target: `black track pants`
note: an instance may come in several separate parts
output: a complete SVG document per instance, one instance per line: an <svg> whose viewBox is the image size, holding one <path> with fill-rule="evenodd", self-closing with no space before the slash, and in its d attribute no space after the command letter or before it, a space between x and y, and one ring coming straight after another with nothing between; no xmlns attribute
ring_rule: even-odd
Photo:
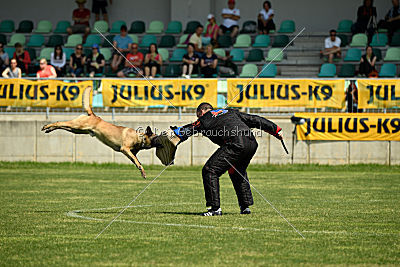
<svg viewBox="0 0 400 267"><path fill-rule="evenodd" d="M220 207L220 198L219 177L227 171L228 171L238 199L239 206L249 206L253 204L253 199L250 187L247 181L243 179L242 175L247 179L248 179L246 170L250 162L256 151L258 145L254 137L239 136L236 143L220 147L208 160L202 170L203 183L204 187L206 202L206 206ZM237 171L235 171L230 164L231 164L235 167Z"/></svg>

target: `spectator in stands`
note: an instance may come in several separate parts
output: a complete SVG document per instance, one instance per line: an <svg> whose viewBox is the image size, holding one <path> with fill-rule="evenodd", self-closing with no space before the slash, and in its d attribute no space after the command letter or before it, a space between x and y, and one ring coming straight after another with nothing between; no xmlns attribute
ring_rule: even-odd
<svg viewBox="0 0 400 267"><path fill-rule="evenodd" d="M201 57L204 51L203 47L202 46L202 37L201 35L204 29L202 25L198 25L196 28L195 32L192 34L188 42L193 44L195 48L195 52L197 53L199 57Z"/></svg>
<svg viewBox="0 0 400 267"><path fill-rule="evenodd" d="M217 57L213 51L213 48L211 44L208 44L206 48L206 52L202 57L200 63L201 68L201 72L204 76L205 78L209 78L213 77L214 74L216 74L216 70L218 61Z"/></svg>
<svg viewBox="0 0 400 267"><path fill-rule="evenodd" d="M30 56L28 52L25 50L24 49L21 43L16 43L15 46L15 51L13 55L13 59L14 58L17 60L17 64L23 73L27 73L28 71L28 66L31 62Z"/></svg>
<svg viewBox="0 0 400 267"><path fill-rule="evenodd" d="M208 18L208 22L209 22L207 26L205 36L203 36L211 41L207 42L210 43L214 46L216 46L217 42L218 34L219 30L219 26L216 24L216 20L213 14L209 14L207 18Z"/></svg>
<svg viewBox="0 0 400 267"><path fill-rule="evenodd" d="M392 0L392 4L393 6L388 12L385 17L385 19L380 21L378 24L378 28L383 28L388 30L388 34L389 44L391 41L392 37L394 33L395 32L400 29L400 11L399 0Z"/></svg>
<svg viewBox="0 0 400 267"><path fill-rule="evenodd" d="M108 4L107 2L109 2L106 0L93 0L92 5L92 11L95 15L95 19L96 21L100 20L100 10L103 16L103 20L107 22L108 24L108 16L106 8ZM112 4L112 0L109 0L110 4Z"/></svg>
<svg viewBox="0 0 400 267"><path fill-rule="evenodd" d="M144 64L145 62L145 76L151 78L155 77L155 76L158 71L158 73L160 72L160 68L162 64L162 58L160 54L158 52L157 45L153 43L149 47L149 52L146 54Z"/></svg>
<svg viewBox="0 0 400 267"><path fill-rule="evenodd" d="M130 75L131 74L138 76L139 76L143 75L142 66L142 62L143 64L144 57L142 53L138 51L138 44L134 43L133 43L131 47L131 52L127 54L124 69L123 69L117 73L118 78L119 77L126 77Z"/></svg>
<svg viewBox="0 0 400 267"><path fill-rule="evenodd" d="M235 7L235 0L229 0L228 3L228 8L224 8L222 11L222 17L225 19L220 27L220 35L222 35L229 31L231 32L231 37L233 38L238 34L239 30L238 21L240 18L240 10L236 8Z"/></svg>
<svg viewBox="0 0 400 267"><path fill-rule="evenodd" d="M374 55L373 50L371 46L367 46L366 50L366 54L361 57L359 68L359 74L364 77L377 76L378 73L377 72L375 68L375 65L377 57Z"/></svg>
<svg viewBox="0 0 400 267"><path fill-rule="evenodd" d="M231 54L230 56L230 51L226 51L226 55L223 57L217 55L217 57L219 61L219 70L220 74L232 76L234 76L237 74L237 70L238 70L237 66L232 60L233 56Z"/></svg>
<svg viewBox="0 0 400 267"><path fill-rule="evenodd" d="M74 25L70 27L66 28L69 35L73 34L74 33L84 33L84 40L86 37L90 32L89 22L90 18L90 10L86 8L85 7L86 0L78 0L74 1L78 4L78 8L73 11L72 20L74 21Z"/></svg>
<svg viewBox="0 0 400 267"><path fill-rule="evenodd" d="M358 91L357 87L355 83L355 80L351 80L349 85L346 91L347 108L347 112L350 113L360 113L364 111L362 109L358 109Z"/></svg>
<svg viewBox="0 0 400 267"><path fill-rule="evenodd" d="M94 77L94 75L99 73L103 73L105 64L105 60L104 56L100 53L99 54L99 49L100 49L98 44L94 44L92 47L92 53L87 59L87 64L89 75L90 77Z"/></svg>
<svg viewBox="0 0 400 267"><path fill-rule="evenodd" d="M53 66L47 64L47 60L43 58L40 61L40 69L37 73L37 78L56 78L57 76L57 74Z"/></svg>
<svg viewBox="0 0 400 267"><path fill-rule="evenodd" d="M374 21L376 24L376 18L377 14L376 7L373 6L373 0L364 0L363 5L358 8L357 15L357 21L353 24L351 29L353 34L362 33L368 33L369 39L371 41L373 33L374 33Z"/></svg>
<svg viewBox="0 0 400 267"><path fill-rule="evenodd" d="M125 56L130 50L131 52L131 46L133 42L130 36L127 35L127 26L123 24L120 28L120 35L115 36L113 40L113 45ZM111 65L113 72L117 71L118 67L121 63L123 58L116 50L113 54L112 62Z"/></svg>
<svg viewBox="0 0 400 267"><path fill-rule="evenodd" d="M22 74L21 68L17 67L17 60L15 59L11 59L11 63L9 68L8 66L2 73L2 77L7 78L21 78Z"/></svg>
<svg viewBox="0 0 400 267"><path fill-rule="evenodd" d="M75 47L75 51L70 57L70 64L69 62L70 70L70 74L74 77L80 76L84 71L84 67L86 59L83 53L83 46L80 44Z"/></svg>
<svg viewBox="0 0 400 267"><path fill-rule="evenodd" d="M4 43L0 43L0 72L2 72L6 69L9 64L9 58L8 54L4 51L4 48L5 44Z"/></svg>
<svg viewBox="0 0 400 267"><path fill-rule="evenodd" d="M194 72L198 72L199 57L195 52L194 54L195 45L191 43L190 42L187 46L187 54L184 55L182 61L183 61L182 68L182 77L189 79L191 74Z"/></svg>
<svg viewBox="0 0 400 267"><path fill-rule="evenodd" d="M258 26L259 34L269 34L270 30L275 30L276 28L275 24L273 20L274 16L274 11L271 7L271 5L270 1L265 1L263 4L263 9L259 12L258 19Z"/></svg>
<svg viewBox="0 0 400 267"><path fill-rule="evenodd" d="M341 50L340 46L341 44L341 40L340 38L336 36L336 30L332 29L330 32L330 37L325 38L325 49L322 51L320 51L320 55L321 59L324 56L328 56L328 61L329 63L333 63L334 56L335 57L340 58L341 56Z"/></svg>
<svg viewBox="0 0 400 267"><path fill-rule="evenodd" d="M65 75L66 55L63 51L61 46L60 45L56 45L58 46L55 46L54 50L51 54L50 64L55 68L57 75L57 77L62 77Z"/></svg>

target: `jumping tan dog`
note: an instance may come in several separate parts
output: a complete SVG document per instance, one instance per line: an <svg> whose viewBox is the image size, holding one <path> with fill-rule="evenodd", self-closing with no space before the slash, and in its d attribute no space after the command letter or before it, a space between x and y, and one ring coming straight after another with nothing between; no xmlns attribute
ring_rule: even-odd
<svg viewBox="0 0 400 267"><path fill-rule="evenodd" d="M49 133L55 130L60 129L68 131L77 134L90 134L91 136L95 136L102 142L116 151L121 152L131 160L141 172L142 177L146 179L146 174L143 167L135 155L141 150L162 146L156 140L157 135L153 134L152 129L148 126L144 134L138 132L133 129L121 126L114 125L103 120L94 114L90 106L90 96L92 87L87 87L83 93L82 102L83 107L86 111L88 115L81 115L77 118L70 121L52 123L44 126L42 129L45 133Z"/></svg>

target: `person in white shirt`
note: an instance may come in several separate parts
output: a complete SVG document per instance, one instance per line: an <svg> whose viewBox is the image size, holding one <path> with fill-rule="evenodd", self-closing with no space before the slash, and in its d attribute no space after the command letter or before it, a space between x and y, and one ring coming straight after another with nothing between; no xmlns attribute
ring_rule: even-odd
<svg viewBox="0 0 400 267"><path fill-rule="evenodd" d="M274 15L274 11L271 7L271 5L270 1L265 1L263 4L263 9L259 12L258 19L258 26L259 34L269 34L270 31L276 29L273 19Z"/></svg>
<svg viewBox="0 0 400 267"><path fill-rule="evenodd" d="M341 40L340 38L336 36L336 30L332 29L330 32L330 37L325 38L325 49L322 51L320 51L320 55L321 59L324 56L328 56L328 61L329 63L333 63L334 56L335 57L340 58L341 56L341 50L340 46L341 44Z"/></svg>
<svg viewBox="0 0 400 267"><path fill-rule="evenodd" d="M236 8L235 7L235 0L229 0L228 3L228 8L224 8L222 11L222 16L224 19L223 23L220 26L220 35L226 34L224 33L230 30L231 34L232 39L233 38L238 34L239 30L238 20L240 19L240 10Z"/></svg>
<svg viewBox="0 0 400 267"><path fill-rule="evenodd" d="M57 77L64 77L65 75L66 55L63 51L61 46L60 45L56 45L54 49L54 52L51 53L50 64L55 68L57 75Z"/></svg>

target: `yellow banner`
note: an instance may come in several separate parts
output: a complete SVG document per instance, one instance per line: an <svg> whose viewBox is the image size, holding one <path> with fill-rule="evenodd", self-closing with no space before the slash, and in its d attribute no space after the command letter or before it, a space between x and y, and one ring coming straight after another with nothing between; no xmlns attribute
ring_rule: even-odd
<svg viewBox="0 0 400 267"><path fill-rule="evenodd" d="M271 79L255 79L249 86L245 87L252 79L228 79L228 100L229 106L240 107L269 107L273 106L288 107L301 107L318 108L325 107L340 108L344 107L345 97L344 80L293 80Z"/></svg>
<svg viewBox="0 0 400 267"><path fill-rule="evenodd" d="M68 107L75 108L82 107L82 96L84 89L88 86L92 86L92 82L88 81L75 83L68 83L56 80L35 81L20 79L0 79L0 106L31 107L60 107L58 108Z"/></svg>
<svg viewBox="0 0 400 267"><path fill-rule="evenodd" d="M400 80L387 80L383 79L381 80L363 79L358 81L358 108L362 109L369 108L385 108L400 107Z"/></svg>
<svg viewBox="0 0 400 267"><path fill-rule="evenodd" d="M305 119L305 123L297 126L297 138L300 140L337 140L384 141L400 141L400 119L398 114L357 113L355 114L341 113L297 113L294 115Z"/></svg>
<svg viewBox="0 0 400 267"><path fill-rule="evenodd" d="M147 80L119 80L103 79L102 84L103 102L105 106L114 107L137 106L163 105L172 106L177 106L196 107L203 102L209 102L212 106L217 106L217 79L192 79L188 80L184 79L166 80L150 80L154 87Z"/></svg>

